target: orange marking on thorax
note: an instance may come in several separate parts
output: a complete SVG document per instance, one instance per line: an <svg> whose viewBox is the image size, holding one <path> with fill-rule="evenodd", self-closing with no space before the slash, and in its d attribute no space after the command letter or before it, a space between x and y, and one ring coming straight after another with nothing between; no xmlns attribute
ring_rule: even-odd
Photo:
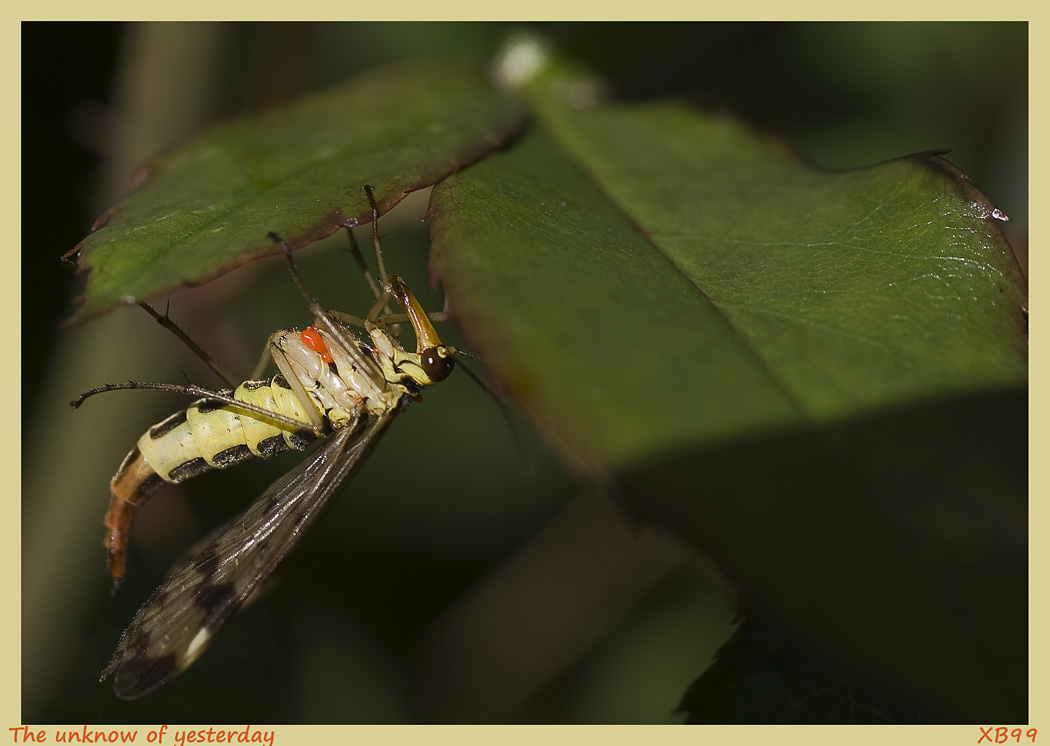
<svg viewBox="0 0 1050 746"><path fill-rule="evenodd" d="M323 362L330 363L335 362L324 342L319 329L315 326L310 326L303 330L301 334L301 341L308 347L319 354Z"/></svg>

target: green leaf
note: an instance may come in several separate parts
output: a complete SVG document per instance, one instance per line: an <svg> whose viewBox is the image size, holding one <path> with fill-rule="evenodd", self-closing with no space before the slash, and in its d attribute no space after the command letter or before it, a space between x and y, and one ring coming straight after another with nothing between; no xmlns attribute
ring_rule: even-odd
<svg viewBox="0 0 1050 746"><path fill-rule="evenodd" d="M986 199L937 155L916 156L857 171L830 174L809 168L732 120L703 116L678 104L611 106L578 111L543 100L538 107L552 136L534 130L514 147L442 182L432 199L435 266L443 276L463 324L508 384L571 449L608 465L624 464L676 442L709 442L777 426L832 419L933 396L1025 384L1024 281Z"/></svg>
<svg viewBox="0 0 1050 746"><path fill-rule="evenodd" d="M619 482L640 512L670 527L710 553L741 586L749 607L766 623L781 627L817 660L831 658L839 669L911 699L932 722L1027 721L1027 529L1026 396L1022 390L932 400L819 427L801 427L702 448L684 446L621 473ZM759 703L740 701L739 706L755 712Z"/></svg>
<svg viewBox="0 0 1050 746"><path fill-rule="evenodd" d="M96 230L76 247L81 269L90 272L81 319L94 316L121 302L142 300L177 287L201 283L253 259L280 251L266 235L273 230L296 249L339 230L370 220L370 207L361 186L373 184L381 212L387 211L411 191L428 186L505 141L521 125L521 107L510 98L494 91L475 70L429 62L374 71L332 90L302 100L291 106L219 125L182 147L160 158L134 180L137 187L96 221Z"/></svg>
<svg viewBox="0 0 1050 746"><path fill-rule="evenodd" d="M264 236L276 230L297 247L369 217L361 184L373 183L384 211L413 188L434 182L434 260L470 345L575 461L614 479L639 514L659 521L717 559L769 620L841 664L946 713L990 721L1016 720L1025 682L1025 290L1022 275L995 223L1002 215L947 162L931 153L841 173L819 172L730 118L707 115L680 103L601 104L600 85L574 72L550 68L520 88L533 118L526 135L468 168L460 168L509 138L521 120L521 108L467 72L430 65L377 73L292 109L225 126L155 164L153 175L80 248L91 275L83 318L117 303L206 279L275 248Z"/></svg>
<svg viewBox="0 0 1050 746"><path fill-rule="evenodd" d="M525 86L537 126L512 147L440 183L432 198L435 264L468 337L493 371L575 460L613 474L639 514L653 517L714 556L766 614L826 653L952 716L1015 720L1025 685L1025 610L1026 556L1024 432L1027 347L1022 274L997 224L1002 215L961 174L936 154L919 155L855 171L830 173L811 168L731 118L707 115L679 103L597 104L600 92L590 80L554 69Z"/></svg>

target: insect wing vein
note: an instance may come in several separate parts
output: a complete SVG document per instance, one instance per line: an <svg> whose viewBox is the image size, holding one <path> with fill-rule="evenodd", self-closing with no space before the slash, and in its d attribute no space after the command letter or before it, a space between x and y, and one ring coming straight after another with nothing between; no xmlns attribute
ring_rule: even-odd
<svg viewBox="0 0 1050 746"><path fill-rule="evenodd" d="M265 490L242 514L221 528L190 563L173 573L134 615L102 677L114 676L114 690L121 699L136 699L150 693L193 663L225 624L242 607L255 589L270 575L299 540L364 457L400 407L378 416L364 416L361 422L338 431L329 442Z"/></svg>

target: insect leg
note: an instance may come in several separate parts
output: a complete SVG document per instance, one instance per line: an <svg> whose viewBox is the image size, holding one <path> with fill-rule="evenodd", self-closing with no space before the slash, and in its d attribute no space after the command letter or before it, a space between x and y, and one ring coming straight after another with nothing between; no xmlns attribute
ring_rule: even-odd
<svg viewBox="0 0 1050 746"><path fill-rule="evenodd" d="M384 289L388 286L389 279L384 260L378 226L379 210L374 195L372 185L365 184L363 188L368 198L372 211L372 240L380 277L380 287Z"/></svg>
<svg viewBox="0 0 1050 746"><path fill-rule="evenodd" d="M225 370L218 361L205 351L180 327L171 319L167 307L163 316L145 302L139 302L138 305L148 312L161 326L169 330L197 355L209 368L231 388L236 387L240 382Z"/></svg>
<svg viewBox="0 0 1050 746"><path fill-rule="evenodd" d="M270 337L269 346L275 363L310 419L312 429L316 432L323 430L324 420L322 416L317 410L298 377L293 370L283 350L276 344L275 339L282 333L278 332Z"/></svg>
<svg viewBox="0 0 1050 746"><path fill-rule="evenodd" d="M376 256L380 274L381 286L383 290L382 297L377 294L377 301L366 318L369 322L387 326L395 324L410 322L411 318L406 314L394 314L389 312L390 286L390 278L386 270L378 228L379 209L376 203L371 185L366 184L363 188L367 195L372 209L372 232L373 246ZM431 321L440 322L448 319L448 303L446 294L445 309L441 313L427 314Z"/></svg>
<svg viewBox="0 0 1050 746"><path fill-rule="evenodd" d="M365 320L361 318L335 309L332 309L327 312L335 320L344 325L367 329L367 324Z"/></svg>
<svg viewBox="0 0 1050 746"><path fill-rule="evenodd" d="M151 390L168 391L193 396L197 396L231 405L250 413L258 415L275 423L298 429L306 428L314 429L312 423L298 420L236 398L229 391L215 391L191 384L184 385L141 381L130 381L120 384L109 384L89 390L70 401L70 406L76 409L89 397L102 393L119 390Z"/></svg>
<svg viewBox="0 0 1050 746"><path fill-rule="evenodd" d="M372 363L364 357L354 340L345 331L320 304L317 300L309 291L293 259L290 246L275 232L269 232L268 237L283 248L292 276L311 313L315 316L316 324L320 326L333 337L353 360L358 365L366 370L372 370Z"/></svg>
<svg viewBox="0 0 1050 746"><path fill-rule="evenodd" d="M347 233L351 244L350 250L360 270L373 293L374 297L378 298L381 293L380 287L376 282L364 259L355 235L351 229L347 227Z"/></svg>
<svg viewBox="0 0 1050 746"><path fill-rule="evenodd" d="M336 320L345 325L368 329L368 322L361 318L332 308L328 313ZM381 314L371 323L385 327L412 322L411 318L404 313ZM445 322L451 318L451 314L447 310L447 300L446 309L440 312L429 312L425 314L432 322L437 323Z"/></svg>
<svg viewBox="0 0 1050 746"><path fill-rule="evenodd" d="M148 430L125 457L110 483L111 499L104 521L106 529L103 544L106 550L107 566L116 586L125 575L128 537L138 509L165 483L178 483L211 468L225 468L253 455L265 457L289 447L302 449L320 433L315 424L296 418L302 406L289 406L292 396L284 395L282 405L279 401L280 389L275 381L268 384L263 381L247 381L234 392L214 392L200 387L140 382L113 384L86 393L70 404L76 405L92 394L121 389L143 389L166 390L205 397Z"/></svg>
<svg viewBox="0 0 1050 746"><path fill-rule="evenodd" d="M261 377L267 368L272 359L270 340L264 346L259 359L252 372L251 379L257 379Z"/></svg>

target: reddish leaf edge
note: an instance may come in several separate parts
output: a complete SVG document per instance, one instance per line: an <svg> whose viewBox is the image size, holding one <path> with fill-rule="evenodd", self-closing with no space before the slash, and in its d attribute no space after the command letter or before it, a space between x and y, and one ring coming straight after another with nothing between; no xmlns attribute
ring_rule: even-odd
<svg viewBox="0 0 1050 746"><path fill-rule="evenodd" d="M494 150L505 147L521 133L527 120L527 114L522 110L488 137L478 141L476 147L457 154L437 166L433 172L406 186L373 184L379 216L387 214L411 193L436 185L449 176L472 165ZM123 302L113 302L90 313L83 313L88 290L73 297L73 302L78 308L72 317L61 322L62 328L69 328L100 317L119 306L129 306L161 296L186 287L200 287L253 261L282 254L283 249L262 235L256 248L249 247L234 260L199 281L188 281L176 283L165 289L141 298L128 296ZM370 208L357 215L348 217L339 209L333 210L307 230L294 234L282 232L279 225L274 228L294 252L341 230L368 224L372 221L372 212ZM74 266L75 275L87 275L90 283L90 268L80 261L82 246L90 239L90 233L71 250L59 258L63 263ZM113 214L118 202L103 211L92 225L92 232L105 225ZM149 166L137 171L128 194L140 187L148 180Z"/></svg>

